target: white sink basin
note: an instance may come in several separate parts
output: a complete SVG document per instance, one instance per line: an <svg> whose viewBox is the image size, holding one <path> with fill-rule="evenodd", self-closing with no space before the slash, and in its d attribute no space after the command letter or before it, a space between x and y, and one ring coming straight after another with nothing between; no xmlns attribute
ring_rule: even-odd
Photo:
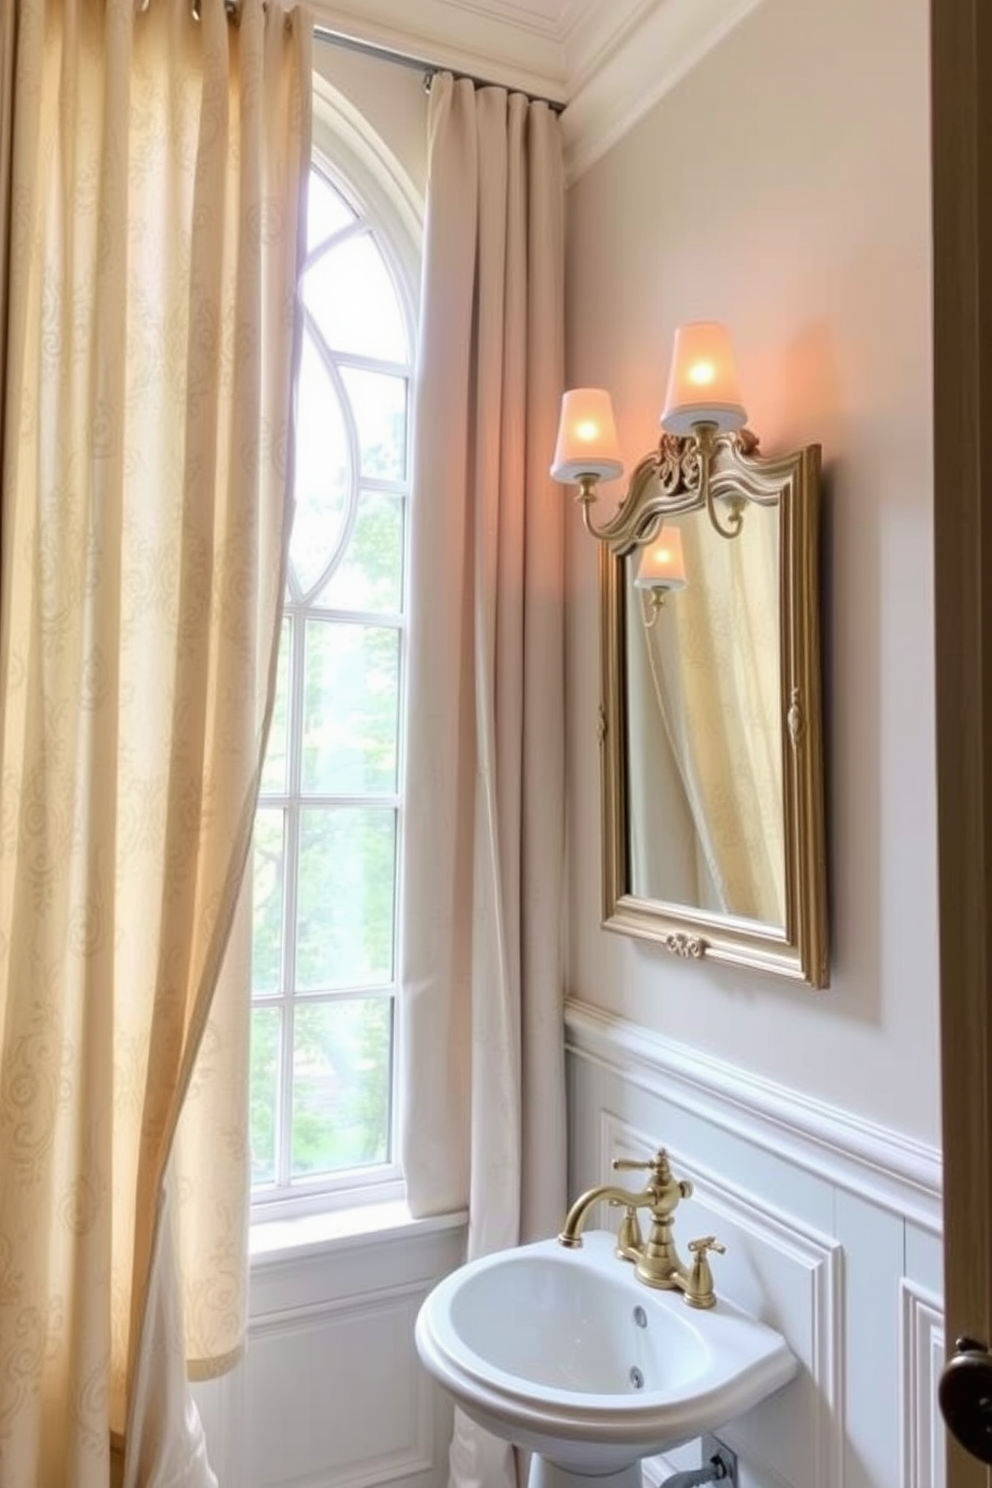
<svg viewBox="0 0 992 1488"><path fill-rule="evenodd" d="M470 1417L495 1434L538 1453L553 1469L533 1467L531 1482L565 1484L572 1477L618 1475L617 1484L638 1483L640 1459L720 1427L786 1383L797 1370L796 1360L780 1334L721 1301L708 1311L689 1309L678 1292L651 1289L636 1279L631 1266L614 1256L612 1234L585 1233L581 1250L568 1250L551 1240L494 1254L464 1266L437 1285L423 1304L415 1328L421 1361Z"/></svg>

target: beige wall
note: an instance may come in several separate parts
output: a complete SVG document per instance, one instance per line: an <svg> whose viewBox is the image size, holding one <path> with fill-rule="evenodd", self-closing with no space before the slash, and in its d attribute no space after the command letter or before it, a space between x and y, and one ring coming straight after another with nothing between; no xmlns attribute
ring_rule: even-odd
<svg viewBox="0 0 992 1488"><path fill-rule="evenodd" d="M570 522L569 677L569 993L794 1088L925 1141L938 1142L938 1005L932 615L932 485L927 6L920 0L767 0L569 192L568 382L611 387L628 467L654 443L672 333L679 320L716 317L731 324L750 421L768 453L818 439L823 444L826 475L824 630L833 939L832 987L816 994L754 973L678 963L654 948L599 928L598 676L595 551L575 512Z"/></svg>

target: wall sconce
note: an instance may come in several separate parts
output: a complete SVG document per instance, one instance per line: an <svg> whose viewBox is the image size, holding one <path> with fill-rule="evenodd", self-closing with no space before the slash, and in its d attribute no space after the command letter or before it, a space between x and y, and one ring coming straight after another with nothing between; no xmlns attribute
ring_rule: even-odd
<svg viewBox="0 0 992 1488"><path fill-rule="evenodd" d="M659 423L666 434L689 441L699 466L699 490L714 530L729 540L740 533L745 501L732 498L727 504L725 520L718 514L711 491L710 468L718 434L740 430L746 422L729 335L724 325L713 322L692 322L677 328L665 402ZM585 526L592 536L602 539L608 535L608 528L597 528L589 514L599 480L616 478L623 473L610 395L601 389L578 389L564 393L557 443L550 475L560 482L578 484Z"/></svg>
<svg viewBox="0 0 992 1488"><path fill-rule="evenodd" d="M624 474L610 395L603 389L580 388L564 392L557 441L551 472L554 479L563 483L577 483L581 489L577 498L582 504L585 524L592 535L599 536L589 514L589 507L596 499L595 487L600 479L614 479Z"/></svg>
<svg viewBox="0 0 992 1488"><path fill-rule="evenodd" d="M642 547L637 572L633 582L636 588L647 592L651 609L644 615L645 626L649 629L653 626L669 592L681 590L687 586L682 545L682 534L678 527L667 525L653 539Z"/></svg>

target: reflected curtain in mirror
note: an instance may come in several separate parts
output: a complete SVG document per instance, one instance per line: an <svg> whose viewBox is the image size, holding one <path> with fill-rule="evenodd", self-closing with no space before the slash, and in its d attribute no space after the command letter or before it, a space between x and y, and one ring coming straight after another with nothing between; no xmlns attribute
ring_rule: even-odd
<svg viewBox="0 0 992 1488"><path fill-rule="evenodd" d="M754 507L735 542L724 542L699 512L678 517L687 584L658 609L631 581L637 555L627 557L628 647L626 684L631 725L629 731L631 888L638 897L699 906L709 911L785 925L785 890L778 636L778 526L776 506ZM653 806L686 822L688 831L667 832L662 821L648 826ZM653 766L667 750L671 768L658 772Z"/></svg>

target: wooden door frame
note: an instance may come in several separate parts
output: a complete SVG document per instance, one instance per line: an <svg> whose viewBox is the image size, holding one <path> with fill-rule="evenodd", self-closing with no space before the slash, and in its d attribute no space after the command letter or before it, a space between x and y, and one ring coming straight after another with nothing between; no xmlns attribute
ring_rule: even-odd
<svg viewBox="0 0 992 1488"><path fill-rule="evenodd" d="M992 850L992 3L988 0L931 0L934 376L934 525L936 684L946 1331L948 1351L966 1333L992 1345L992 1199L989 1094L992 991ZM952 1443L948 1456L948 1488L989 1488L989 1471Z"/></svg>

